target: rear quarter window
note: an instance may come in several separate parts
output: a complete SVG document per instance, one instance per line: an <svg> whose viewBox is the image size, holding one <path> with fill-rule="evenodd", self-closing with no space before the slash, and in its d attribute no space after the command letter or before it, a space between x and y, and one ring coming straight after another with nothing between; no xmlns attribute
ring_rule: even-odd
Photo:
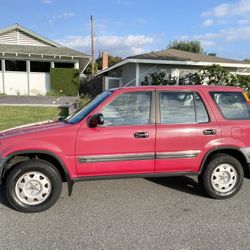
<svg viewBox="0 0 250 250"><path fill-rule="evenodd" d="M230 120L249 120L250 118L250 109L248 104L247 103L245 98L241 92L210 92L210 94L213 100L216 104L224 118Z"/></svg>

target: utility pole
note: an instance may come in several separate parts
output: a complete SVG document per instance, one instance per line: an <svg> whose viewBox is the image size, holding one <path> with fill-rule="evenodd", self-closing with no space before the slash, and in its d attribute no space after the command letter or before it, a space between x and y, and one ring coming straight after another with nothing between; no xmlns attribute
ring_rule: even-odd
<svg viewBox="0 0 250 250"><path fill-rule="evenodd" d="M90 18L91 22L91 47L92 61L91 60L92 68L92 74L93 76L95 72L94 65L95 67L94 62L94 19L92 15L91 16Z"/></svg>

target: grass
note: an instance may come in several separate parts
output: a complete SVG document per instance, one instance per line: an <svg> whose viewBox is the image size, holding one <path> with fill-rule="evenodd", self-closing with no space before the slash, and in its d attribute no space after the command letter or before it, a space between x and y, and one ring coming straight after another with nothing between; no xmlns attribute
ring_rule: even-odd
<svg viewBox="0 0 250 250"><path fill-rule="evenodd" d="M53 120L58 118L58 117L63 115L64 112L65 115L65 110L63 111L61 109L50 107L19 107L5 106L1 106L0 109L0 131L3 130L14 127L30 123L48 120Z"/></svg>

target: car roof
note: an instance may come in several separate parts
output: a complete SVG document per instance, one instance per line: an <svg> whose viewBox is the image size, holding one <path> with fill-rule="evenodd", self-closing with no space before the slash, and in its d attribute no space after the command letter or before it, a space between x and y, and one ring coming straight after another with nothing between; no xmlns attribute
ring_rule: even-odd
<svg viewBox="0 0 250 250"><path fill-rule="evenodd" d="M199 90L206 91L221 91L240 92L244 91L239 87L225 86L220 86L200 85L161 85L159 86L133 86L117 88L118 89L112 89L112 91L119 90L124 91L128 91L132 90L136 91L141 90L175 90L180 91L180 90L199 91Z"/></svg>

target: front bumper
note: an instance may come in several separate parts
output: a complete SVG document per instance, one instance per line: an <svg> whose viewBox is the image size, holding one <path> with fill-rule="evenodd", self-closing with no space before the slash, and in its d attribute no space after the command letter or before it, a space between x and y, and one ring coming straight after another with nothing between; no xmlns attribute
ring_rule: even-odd
<svg viewBox="0 0 250 250"><path fill-rule="evenodd" d="M0 184L2 184L2 177L5 164L7 162L8 158L7 157L5 158L0 158Z"/></svg>

